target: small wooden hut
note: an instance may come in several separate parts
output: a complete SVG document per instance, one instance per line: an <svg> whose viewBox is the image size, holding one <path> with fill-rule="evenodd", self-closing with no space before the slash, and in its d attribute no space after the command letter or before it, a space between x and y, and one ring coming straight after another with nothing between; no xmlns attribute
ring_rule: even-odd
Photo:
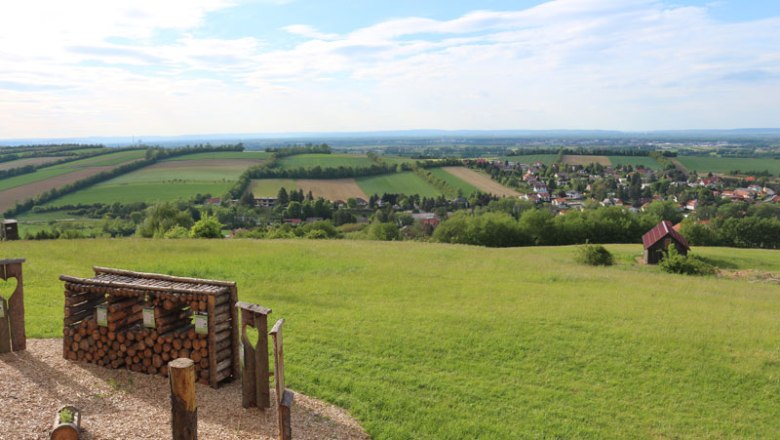
<svg viewBox="0 0 780 440"><path fill-rule="evenodd" d="M196 374L201 382L216 388L221 382L240 378L237 314L234 305L237 301L237 289L234 282L188 278L95 267L95 276L91 278L79 278L62 275L59 279L65 282L65 301L63 354L66 359L93 363L111 368L124 368L143 373L167 375L167 361L182 357L192 359L195 363Z"/></svg>
<svg viewBox="0 0 780 440"><path fill-rule="evenodd" d="M5 219L1 221L2 223L2 227L0 230L0 239L7 241L15 240L19 240L18 229L18 224L17 220L9 219Z"/></svg>
<svg viewBox="0 0 780 440"><path fill-rule="evenodd" d="M642 237L644 248L644 259L646 264L657 264L672 245L673 244L679 254L686 255L690 248L685 238L677 231L673 227L671 222L664 220L648 232Z"/></svg>

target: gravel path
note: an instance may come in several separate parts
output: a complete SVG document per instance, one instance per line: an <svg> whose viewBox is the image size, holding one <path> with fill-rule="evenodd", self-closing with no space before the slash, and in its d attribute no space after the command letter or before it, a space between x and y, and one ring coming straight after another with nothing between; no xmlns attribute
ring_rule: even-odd
<svg viewBox="0 0 780 440"><path fill-rule="evenodd" d="M62 359L62 341L58 339L28 340L26 352L0 354L0 440L48 439L55 412L62 404L74 404L82 413L82 439L170 439L170 409L167 379L121 370L105 369L91 364L70 362ZM274 408L264 411L242 408L240 381L235 381L216 390L198 383L197 388L200 439L276 439L276 412ZM363 430L344 410L296 393L292 414L292 431L294 439L369 439Z"/></svg>

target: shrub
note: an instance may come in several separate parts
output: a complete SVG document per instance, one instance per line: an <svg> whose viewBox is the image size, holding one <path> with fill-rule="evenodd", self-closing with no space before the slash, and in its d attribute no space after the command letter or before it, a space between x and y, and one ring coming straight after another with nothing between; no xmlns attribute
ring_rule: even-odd
<svg viewBox="0 0 780 440"><path fill-rule="evenodd" d="M179 225L176 225L170 229L164 234L164 238L169 239L181 239L189 237L189 230Z"/></svg>
<svg viewBox="0 0 780 440"><path fill-rule="evenodd" d="M221 231L223 226L214 216L205 216L193 225L190 231L191 238L224 238Z"/></svg>
<svg viewBox="0 0 780 440"><path fill-rule="evenodd" d="M712 275L716 273L716 269L714 265L709 264L699 257L691 255L687 256L679 254L673 246L658 265L665 271L671 273L691 275Z"/></svg>
<svg viewBox="0 0 780 440"><path fill-rule="evenodd" d="M614 263L612 254L602 245L594 245L586 242L585 244L577 248L577 261L581 263L596 266L610 266Z"/></svg>

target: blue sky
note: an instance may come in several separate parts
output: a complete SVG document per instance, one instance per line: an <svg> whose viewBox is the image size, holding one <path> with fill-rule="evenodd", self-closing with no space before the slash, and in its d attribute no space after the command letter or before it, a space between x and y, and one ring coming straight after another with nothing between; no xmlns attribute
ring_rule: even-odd
<svg viewBox="0 0 780 440"><path fill-rule="evenodd" d="M514 1L200 0L69 1L29 0L4 8L0 24L0 138L88 136L175 135L182 134L423 129L603 129L636 130L704 128L779 127L780 110L780 2L760 1L571 0Z"/></svg>

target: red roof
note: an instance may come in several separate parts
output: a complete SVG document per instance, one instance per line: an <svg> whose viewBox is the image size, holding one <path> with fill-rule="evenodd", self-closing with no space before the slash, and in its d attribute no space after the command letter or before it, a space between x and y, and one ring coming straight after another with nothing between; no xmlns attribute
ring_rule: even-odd
<svg viewBox="0 0 780 440"><path fill-rule="evenodd" d="M670 221L664 220L648 232L642 236L642 241L646 250L664 238L669 236L689 250L690 248L685 238L676 231Z"/></svg>

